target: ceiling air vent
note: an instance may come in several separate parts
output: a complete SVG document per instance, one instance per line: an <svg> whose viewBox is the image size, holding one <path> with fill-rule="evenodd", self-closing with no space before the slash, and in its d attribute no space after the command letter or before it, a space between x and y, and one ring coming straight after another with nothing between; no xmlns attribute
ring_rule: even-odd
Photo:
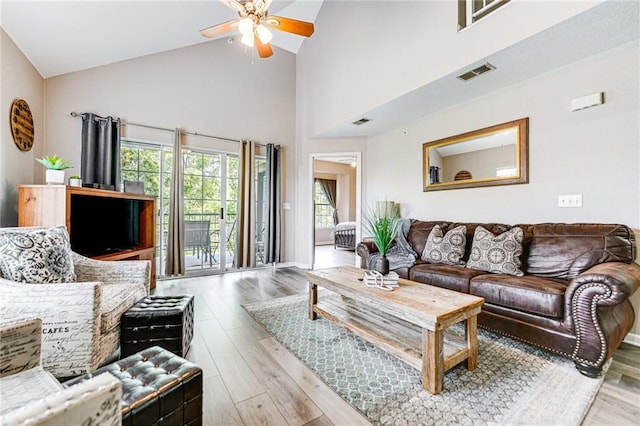
<svg viewBox="0 0 640 426"><path fill-rule="evenodd" d="M358 125L362 125L372 120L368 119L369 118L362 118L360 119L355 121L351 124Z"/></svg>
<svg viewBox="0 0 640 426"><path fill-rule="evenodd" d="M459 79L464 80L462 81L467 81L478 76L487 72L495 69L495 67L489 63L486 63L482 65L457 77Z"/></svg>

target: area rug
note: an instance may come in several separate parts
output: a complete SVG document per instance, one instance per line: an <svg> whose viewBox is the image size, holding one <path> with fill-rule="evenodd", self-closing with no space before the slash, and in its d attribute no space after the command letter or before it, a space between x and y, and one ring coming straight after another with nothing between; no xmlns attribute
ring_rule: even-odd
<svg viewBox="0 0 640 426"><path fill-rule="evenodd" d="M591 379L579 374L571 361L516 341L480 329L478 367L470 373L462 363L445 374L443 392L435 396L423 390L420 372L337 325L321 317L314 321L308 319L306 295L297 295L244 305L245 309L281 343L345 400L367 417L372 424L391 425L472 425L495 424L580 425L603 379ZM453 330L462 333L462 327Z"/></svg>

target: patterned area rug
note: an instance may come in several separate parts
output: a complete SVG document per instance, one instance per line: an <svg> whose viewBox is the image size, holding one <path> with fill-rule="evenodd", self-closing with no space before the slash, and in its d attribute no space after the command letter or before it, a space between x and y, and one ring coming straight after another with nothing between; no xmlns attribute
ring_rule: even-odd
<svg viewBox="0 0 640 426"><path fill-rule="evenodd" d="M463 363L445 373L443 393L434 396L422 389L422 380L420 372L333 323L321 317L315 321L308 320L306 294L288 297L245 305L245 309L277 339L344 399L366 416L373 424L392 425L472 425L497 424L580 425L603 379L591 379L579 374L571 361L507 338L479 329L479 352L478 367L470 373ZM453 327L455 332L462 333L462 327Z"/></svg>

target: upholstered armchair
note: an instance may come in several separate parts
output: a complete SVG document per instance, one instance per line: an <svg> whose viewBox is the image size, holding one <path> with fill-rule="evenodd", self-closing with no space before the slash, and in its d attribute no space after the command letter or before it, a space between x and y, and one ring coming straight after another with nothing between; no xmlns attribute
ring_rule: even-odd
<svg viewBox="0 0 640 426"><path fill-rule="evenodd" d="M109 373L101 374L81 383L65 388L48 372L43 369L40 363L42 330L40 318L28 318L0 324L0 424L5 425L39 424L58 425L121 425L120 405L122 397L121 382Z"/></svg>
<svg viewBox="0 0 640 426"><path fill-rule="evenodd" d="M50 228L0 228L0 322L30 316L42 319L42 367L56 377L77 376L94 370L108 359L119 346L119 324L121 315L138 300L149 294L151 267L149 261L100 261L87 258L71 251L68 241L68 236L64 227Z"/></svg>

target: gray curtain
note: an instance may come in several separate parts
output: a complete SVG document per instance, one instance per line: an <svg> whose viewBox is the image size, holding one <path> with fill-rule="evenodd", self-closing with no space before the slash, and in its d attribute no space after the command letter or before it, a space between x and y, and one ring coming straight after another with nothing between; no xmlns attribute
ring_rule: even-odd
<svg viewBox="0 0 640 426"><path fill-rule="evenodd" d="M334 226L339 223L338 219L338 215L336 206L337 184L336 180L315 178L316 180L321 186L330 204L334 210L333 213L333 220Z"/></svg>
<svg viewBox="0 0 640 426"><path fill-rule="evenodd" d="M255 266L255 186L254 182L255 168L255 142L243 140L241 144L239 159L238 209L237 220L237 234L234 264L235 268L251 267Z"/></svg>
<svg viewBox="0 0 640 426"><path fill-rule="evenodd" d="M81 175L84 186L94 186L106 189L120 190L121 181L120 154L120 119L111 117L101 117L91 113L82 113L82 122Z"/></svg>
<svg viewBox="0 0 640 426"><path fill-rule="evenodd" d="M265 231L265 263L276 263L280 262L281 248L281 212L280 208L281 204L281 146L276 146L270 143L267 146L266 164L267 212Z"/></svg>
<svg viewBox="0 0 640 426"><path fill-rule="evenodd" d="M165 271L166 275L183 275L186 271L184 248L184 205L183 192L184 188L183 181L183 162L181 144L181 131L177 127L174 134L173 151L171 183L167 248Z"/></svg>

